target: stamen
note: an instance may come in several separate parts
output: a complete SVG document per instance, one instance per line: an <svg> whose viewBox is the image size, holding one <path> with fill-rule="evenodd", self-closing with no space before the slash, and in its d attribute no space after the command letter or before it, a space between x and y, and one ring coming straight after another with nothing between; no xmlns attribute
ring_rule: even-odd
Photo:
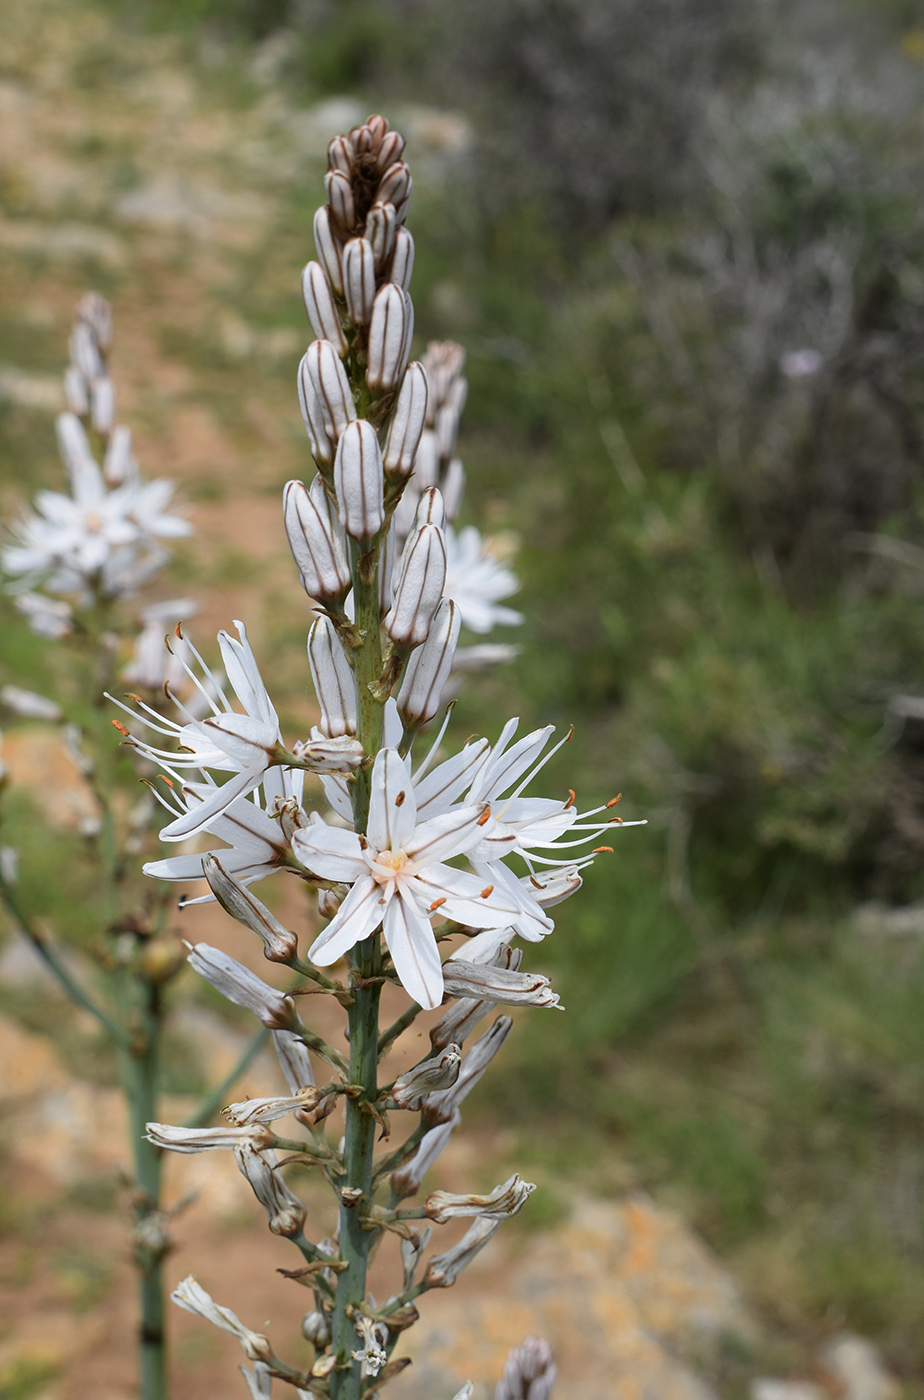
<svg viewBox="0 0 924 1400"><path fill-rule="evenodd" d="M439 897L430 904L428 912L434 912L447 902L447 897Z"/></svg>
<svg viewBox="0 0 924 1400"><path fill-rule="evenodd" d="M488 885L482 890L480 894L480 898L487 899L492 893L494 889L494 885Z"/></svg>
<svg viewBox="0 0 924 1400"><path fill-rule="evenodd" d="M620 802L622 795L620 792L616 797L612 799L607 803L605 804L606 808L610 808L614 806Z"/></svg>

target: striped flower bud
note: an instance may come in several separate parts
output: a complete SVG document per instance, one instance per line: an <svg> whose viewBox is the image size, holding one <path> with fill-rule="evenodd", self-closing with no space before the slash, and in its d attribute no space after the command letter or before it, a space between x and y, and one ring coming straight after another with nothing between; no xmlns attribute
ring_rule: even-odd
<svg viewBox="0 0 924 1400"><path fill-rule="evenodd" d="M202 856L202 872L219 904L237 921L257 934L264 946L264 956L271 961L287 963L297 951L297 936L283 926L260 900L228 873L215 855L209 851Z"/></svg>
<svg viewBox="0 0 924 1400"><path fill-rule="evenodd" d="M104 374L104 368L96 337L89 326L83 321L76 322L69 338L69 357L71 362L77 366L87 382L91 383Z"/></svg>
<svg viewBox="0 0 924 1400"><path fill-rule="evenodd" d="M375 173L381 178L396 162L400 161L406 144L404 138L396 131L388 131L383 138L375 161Z"/></svg>
<svg viewBox="0 0 924 1400"><path fill-rule="evenodd" d="M439 709L443 690L451 672L461 627L461 614L452 600L444 599L437 610L426 641L413 652L408 662L397 700L398 708L409 725L425 724L436 715Z"/></svg>
<svg viewBox="0 0 924 1400"><path fill-rule="evenodd" d="M346 353L347 345L329 282L324 269L319 262L311 261L305 265L301 275L302 293L307 316L313 332L318 339L328 341L337 348L339 355Z"/></svg>
<svg viewBox="0 0 924 1400"><path fill-rule="evenodd" d="M394 596L394 578L398 552L398 537L394 519L392 519L382 542L379 566L379 600L380 614L383 618L392 607Z"/></svg>
<svg viewBox="0 0 924 1400"><path fill-rule="evenodd" d="M429 1196L424 1204L425 1215L439 1224L447 1223L453 1219L468 1216L478 1216L503 1219L516 1214L536 1188L534 1184L525 1181L515 1172L508 1180L496 1187L488 1195L460 1194L437 1190Z"/></svg>
<svg viewBox="0 0 924 1400"><path fill-rule="evenodd" d="M306 1211L304 1204L290 1189L277 1169L276 1154L271 1150L258 1151L246 1145L235 1149L235 1160L267 1214L269 1228L274 1234L290 1237L299 1233L305 1221Z"/></svg>
<svg viewBox="0 0 924 1400"><path fill-rule="evenodd" d="M148 1141L161 1148L175 1152L187 1154L216 1149L233 1149L245 1142L257 1149L272 1145L275 1139L271 1131L263 1125L245 1127L221 1125L203 1128L189 1128L154 1122L147 1122L145 1136Z"/></svg>
<svg viewBox="0 0 924 1400"><path fill-rule="evenodd" d="M321 730L330 737L355 734L357 725L356 696L354 676L332 624L326 617L316 619L310 630L308 640L308 658L315 690L321 710Z"/></svg>
<svg viewBox="0 0 924 1400"><path fill-rule="evenodd" d="M350 536L362 542L369 542L384 524L383 479L382 455L374 428L365 420L356 420L346 426L338 443L334 466L334 482L341 524Z"/></svg>
<svg viewBox="0 0 924 1400"><path fill-rule="evenodd" d="M395 388L403 376L409 355L414 321L413 305L407 293L391 281L380 289L374 300L369 331L367 381L368 388L381 392L389 392Z"/></svg>
<svg viewBox="0 0 924 1400"><path fill-rule="evenodd" d="M390 258L393 251L397 224L394 204L377 200L370 210L365 224L365 236L369 241L373 249L376 269L380 268Z"/></svg>
<svg viewBox="0 0 924 1400"><path fill-rule="evenodd" d="M458 1079L461 1063L461 1050L458 1044L450 1044L439 1055L423 1062L399 1078L394 1085L392 1096L400 1107L415 1110L419 1108L422 1098L431 1091L450 1088Z"/></svg>
<svg viewBox="0 0 924 1400"><path fill-rule="evenodd" d="M557 1378L557 1367L554 1361L551 1347L546 1339L529 1335L520 1346L512 1348L507 1358L501 1378L496 1387L494 1400L549 1400Z"/></svg>
<svg viewBox="0 0 924 1400"><path fill-rule="evenodd" d="M299 368L300 401L310 439L314 436L313 429L321 428L315 434L334 448L347 425L357 417L348 379L334 345L320 338L311 344L303 357ZM319 457L319 461L330 462L333 456Z"/></svg>
<svg viewBox="0 0 924 1400"><path fill-rule="evenodd" d="M413 272L415 259L415 245L413 237L405 227L399 224L396 231L393 257L389 276L389 280L404 290L408 292Z"/></svg>
<svg viewBox="0 0 924 1400"><path fill-rule="evenodd" d="M415 525L418 529L427 524L437 525L442 531L446 524L446 513L443 498L440 490L435 487L430 487L423 491L419 499L415 516Z"/></svg>
<svg viewBox="0 0 924 1400"><path fill-rule="evenodd" d="M359 741L347 735L331 737L318 733L310 739L298 741L293 745L292 756L307 768L318 773L335 774L354 772L364 762L364 750Z"/></svg>
<svg viewBox="0 0 924 1400"><path fill-rule="evenodd" d="M315 245L319 260L334 291L342 296L343 290L341 248L332 228L329 206L320 206L315 214L313 226Z"/></svg>
<svg viewBox="0 0 924 1400"><path fill-rule="evenodd" d="M447 459L451 457L456 448L458 438L459 420L459 414L451 405L445 404L439 408L436 417L435 430L439 445L441 458Z"/></svg>
<svg viewBox="0 0 924 1400"><path fill-rule="evenodd" d="M325 177L325 187L332 214L344 233L348 235L355 225L355 206L351 180L345 173L338 169L328 173Z"/></svg>
<svg viewBox="0 0 924 1400"><path fill-rule="evenodd" d="M330 172L338 171L348 179L352 178L353 168L353 149L348 137L340 135L331 141L328 147L328 167Z"/></svg>
<svg viewBox="0 0 924 1400"><path fill-rule="evenodd" d="M446 548L442 530L437 526L427 524L411 536L405 549L392 607L385 619L385 627L392 640L400 647L415 647L425 641L433 618L442 598L446 575Z"/></svg>
<svg viewBox="0 0 924 1400"><path fill-rule="evenodd" d="M325 488L321 475L315 477L309 489L299 480L289 481L284 490L284 522L290 548L299 571L303 586L309 597L324 602L343 599L352 584L345 536L334 506Z"/></svg>
<svg viewBox="0 0 924 1400"><path fill-rule="evenodd" d="M428 390L426 371L420 363L415 361L408 365L388 430L383 456L385 473L396 479L404 479L411 474L425 421Z"/></svg>
<svg viewBox="0 0 924 1400"><path fill-rule="evenodd" d="M381 202L389 202L397 209L409 200L413 183L409 168L406 162L402 161L394 162L383 176L377 192L377 200Z"/></svg>
<svg viewBox="0 0 924 1400"><path fill-rule="evenodd" d="M370 321L376 292L375 275L375 257L372 245L367 238L353 238L348 241L343 252L343 273L344 293L350 318L357 326L366 326Z"/></svg>
<svg viewBox="0 0 924 1400"><path fill-rule="evenodd" d="M424 1279L427 1288L448 1287L454 1284L459 1275L490 1240L502 1222L502 1218L493 1218L489 1216L478 1216L459 1243L443 1254L430 1259Z"/></svg>

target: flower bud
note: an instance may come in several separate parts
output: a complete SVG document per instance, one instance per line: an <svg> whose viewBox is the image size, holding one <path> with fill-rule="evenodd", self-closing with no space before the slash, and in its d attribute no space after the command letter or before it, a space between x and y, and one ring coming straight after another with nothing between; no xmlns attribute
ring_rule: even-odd
<svg viewBox="0 0 924 1400"><path fill-rule="evenodd" d="M387 120L380 114L372 114L366 121L365 128L369 133L371 140L369 151L374 151L380 146L389 129Z"/></svg>
<svg viewBox="0 0 924 1400"><path fill-rule="evenodd" d="M414 462L425 420L428 389L426 371L418 361L408 365L389 426L383 456L385 474L397 479L407 478L414 469Z"/></svg>
<svg viewBox="0 0 924 1400"><path fill-rule="evenodd" d="M338 439L348 423L355 420L356 412L347 378L334 346L326 340L316 340L310 347L300 362L298 378L299 399L303 418L315 459L321 464L330 465L334 459Z"/></svg>
<svg viewBox="0 0 924 1400"><path fill-rule="evenodd" d="M91 389L91 420L93 429L106 437L113 430L115 414L115 390L113 382L107 375L92 382Z"/></svg>
<svg viewBox="0 0 924 1400"><path fill-rule="evenodd" d="M87 382L79 368L71 363L66 369L63 376L64 382L65 399L68 411L79 417L86 417L89 412L90 406Z"/></svg>
<svg viewBox="0 0 924 1400"><path fill-rule="evenodd" d="M328 173L325 177L325 185L328 201L333 215L344 234L348 236L355 224L355 206L351 181L345 173L338 169Z"/></svg>
<svg viewBox="0 0 924 1400"><path fill-rule="evenodd" d="M414 317L412 301L403 289L390 282L384 285L376 295L373 303L369 333L366 382L370 389L381 392L389 392L395 388L402 378L408 359L413 331Z"/></svg>
<svg viewBox="0 0 924 1400"><path fill-rule="evenodd" d="M452 406L445 404L438 409L436 416L435 429L439 445L441 459L449 459L455 451L458 439L459 415Z"/></svg>
<svg viewBox="0 0 924 1400"><path fill-rule="evenodd" d="M397 529L393 518L383 538L379 566L379 600L380 614L383 618L392 606L394 595L394 578L398 549Z"/></svg>
<svg viewBox="0 0 924 1400"><path fill-rule="evenodd" d="M437 1123L447 1122L481 1078L509 1035L513 1022L509 1016L500 1016L492 1025L475 1043L465 1057L456 1084L449 1089L429 1095L423 1105L425 1121Z"/></svg>
<svg viewBox="0 0 924 1400"><path fill-rule="evenodd" d="M388 279L407 293L413 273L415 258L415 245L413 237L402 224L396 229L394 251Z"/></svg>
<svg viewBox="0 0 924 1400"><path fill-rule="evenodd" d="M319 261L323 267L330 285L337 294L342 295L343 291L341 246L332 229L329 206L320 206L315 214L313 225L314 239Z"/></svg>
<svg viewBox="0 0 924 1400"><path fill-rule="evenodd" d="M320 617L312 624L308 639L308 658L315 690L321 710L321 730L329 737L355 734L357 723L356 694L354 675L333 627L328 618Z"/></svg>
<svg viewBox="0 0 924 1400"><path fill-rule="evenodd" d="M343 271L344 293L350 318L356 325L363 326L369 323L376 291L375 280L375 258L372 245L367 238L353 238L347 242L343 254Z"/></svg>
<svg viewBox="0 0 924 1400"><path fill-rule="evenodd" d="M316 1308L304 1316L301 1325L302 1336L318 1351L322 1351L329 1345L331 1338L331 1331L329 1317L321 1310Z"/></svg>
<svg viewBox="0 0 924 1400"><path fill-rule="evenodd" d="M539 874L522 877L520 882L541 907L546 908L552 907L576 892L582 886L582 878L576 865Z"/></svg>
<svg viewBox="0 0 924 1400"><path fill-rule="evenodd" d="M382 455L374 428L365 420L357 420L347 425L338 442L334 466L334 481L341 523L350 536L367 544L379 530L384 522Z"/></svg>
<svg viewBox="0 0 924 1400"><path fill-rule="evenodd" d="M284 522L290 548L299 571L303 587L309 596L322 602L342 600L352 584L345 537L333 504L328 494L322 477L317 475L308 490L300 480L289 481L284 490Z"/></svg>
<svg viewBox="0 0 924 1400"><path fill-rule="evenodd" d="M361 766L365 756L362 744L357 740L349 736L328 737L317 732L310 740L301 740L293 745L293 756L312 771L325 774L349 773Z"/></svg>
<svg viewBox="0 0 924 1400"><path fill-rule="evenodd" d="M187 1311L204 1318L220 1329L237 1338L249 1359L259 1361L269 1361L272 1357L272 1352L267 1338L246 1328L231 1310L216 1304L194 1277L190 1275L177 1286L171 1295L171 1300Z"/></svg>
<svg viewBox="0 0 924 1400"><path fill-rule="evenodd" d="M390 166L382 178L377 191L377 201L382 202L390 202L396 210L409 201L413 183L407 163L403 161L397 161Z"/></svg>
<svg viewBox="0 0 924 1400"><path fill-rule="evenodd" d="M443 498L439 489L434 486L423 490L418 503L415 518L415 526L419 529L428 524L432 524L444 531L446 524L446 513Z"/></svg>
<svg viewBox="0 0 924 1400"><path fill-rule="evenodd" d="M97 340L90 327L84 321L77 321L69 338L69 359L80 371L89 385L104 374L104 367Z"/></svg>
<svg viewBox="0 0 924 1400"><path fill-rule="evenodd" d="M257 934L264 946L264 956L271 961L286 963L297 953L297 936L282 925L262 902L227 872L214 854L208 851L202 858L202 871L219 904L237 921Z"/></svg>
<svg viewBox="0 0 924 1400"><path fill-rule="evenodd" d="M301 279L303 299L307 316L316 339L329 341L341 356L347 351L347 342L342 327L339 315L325 271L319 262L309 261L302 270Z"/></svg>
<svg viewBox="0 0 924 1400"><path fill-rule="evenodd" d="M419 1108L423 1096L432 1091L449 1088L458 1080L461 1063L461 1050L458 1044L451 1044L437 1056L423 1062L399 1078L395 1083L392 1095L399 1107L415 1110Z"/></svg>
<svg viewBox="0 0 924 1400"><path fill-rule="evenodd" d="M352 176L353 170L353 149L348 137L340 135L331 141L328 147L328 167L330 172L338 171L349 180Z"/></svg>
<svg viewBox="0 0 924 1400"><path fill-rule="evenodd" d="M385 627L393 642L402 647L417 647L426 639L435 613L441 601L446 575L446 551L443 533L439 526L427 524L410 537L404 551L401 568L395 591L395 601L385 620Z"/></svg>
<svg viewBox="0 0 924 1400"><path fill-rule="evenodd" d="M444 1254L431 1258L424 1279L425 1286L429 1288L451 1286L466 1267L489 1241L502 1223L501 1219L488 1216L479 1216L459 1242Z"/></svg>
<svg viewBox="0 0 924 1400"><path fill-rule="evenodd" d="M511 1349L505 1364L502 1376L495 1390L495 1400L549 1400L557 1377L557 1369L549 1343L543 1338L528 1336L520 1346Z"/></svg>
<svg viewBox="0 0 924 1400"><path fill-rule="evenodd" d="M398 707L407 722L412 725L425 724L437 714L443 690L451 672L461 627L461 614L452 600L444 599L436 611L426 641L414 651L408 661L397 700Z"/></svg>
<svg viewBox="0 0 924 1400"><path fill-rule="evenodd" d="M427 1199L424 1206L427 1217L441 1224L456 1218L468 1216L478 1216L504 1219L517 1213L535 1189L535 1185L524 1181L516 1172L505 1182L486 1195L462 1194L439 1191L432 1193Z"/></svg>
<svg viewBox="0 0 924 1400"><path fill-rule="evenodd" d="M369 155L377 144L373 130L368 122L351 129L349 136L349 142L356 156Z"/></svg>
<svg viewBox="0 0 924 1400"><path fill-rule="evenodd" d="M394 204L378 201L371 208L366 221L365 236L371 244L375 259L375 265L378 270L387 262L393 252L397 223Z"/></svg>
<svg viewBox="0 0 924 1400"><path fill-rule="evenodd" d="M127 426L121 425L115 427L108 441L103 464L104 477L107 484L112 487L119 486L128 478L133 466L131 430Z"/></svg>
<svg viewBox="0 0 924 1400"><path fill-rule="evenodd" d="M59 452L72 483L85 473L87 463L93 460L85 430L80 420L72 413L63 413L58 416L55 426Z"/></svg>
<svg viewBox="0 0 924 1400"><path fill-rule="evenodd" d="M404 138L396 131L388 131L383 137L375 163L375 172L380 178L386 174L390 167L400 160L406 144Z"/></svg>

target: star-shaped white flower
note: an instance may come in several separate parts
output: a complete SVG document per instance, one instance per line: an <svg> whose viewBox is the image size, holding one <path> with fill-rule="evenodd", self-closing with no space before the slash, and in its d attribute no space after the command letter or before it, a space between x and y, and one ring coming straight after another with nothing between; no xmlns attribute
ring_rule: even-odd
<svg viewBox="0 0 924 1400"><path fill-rule="evenodd" d="M320 966L330 965L381 926L398 975L409 994L425 1008L439 1006L443 993L441 962L430 920L434 913L478 929L508 926L517 912L516 904L471 874L453 868L444 862L473 849L492 820L489 807L482 802L456 807L421 822L409 764L395 749L384 749L377 755L373 769L368 831L365 837L336 827L314 826L293 835L293 850L306 867L323 878L346 882L353 886L335 917L314 943L308 954Z"/></svg>

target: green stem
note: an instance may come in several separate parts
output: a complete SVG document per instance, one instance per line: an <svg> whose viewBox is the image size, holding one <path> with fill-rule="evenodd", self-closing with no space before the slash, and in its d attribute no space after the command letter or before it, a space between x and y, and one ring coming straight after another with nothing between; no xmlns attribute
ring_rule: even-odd
<svg viewBox="0 0 924 1400"><path fill-rule="evenodd" d="M380 1059L398 1037L409 1027L420 1013L422 1009L415 1001L401 1015L380 1037L378 1047L378 1054Z"/></svg>
<svg viewBox="0 0 924 1400"><path fill-rule="evenodd" d="M158 1118L158 1103L162 1017L160 987L144 979L141 983L140 1032L131 1048L123 1057L124 1078L128 1103L135 1176L135 1262L139 1271L140 1317L140 1400L168 1400L168 1383L166 1368L164 1292L162 1265L167 1249L160 1204L162 1152L145 1138L146 1123Z"/></svg>
<svg viewBox="0 0 924 1400"><path fill-rule="evenodd" d="M349 1082L363 1087L363 1098L346 1099L342 1191L362 1192L362 1200L341 1197L339 1237L341 1256L347 1267L337 1278L336 1301L332 1321L332 1344L338 1368L331 1375L331 1400L361 1400L361 1363L350 1358L360 1344L351 1315L363 1307L366 1294L366 1277L373 1233L362 1228L362 1207L372 1203L376 1120L363 1111L364 1101L375 1102L377 1095L380 982L364 985L368 980L380 977L382 966L380 934L374 934L353 949L350 956L353 1005L348 1008L350 1047ZM383 702L373 692L383 672L378 587L380 537L364 557L354 545L353 572L357 624L362 640L353 657L357 688L358 734L368 758L374 758L381 748L383 733ZM366 833L371 791L371 767L358 772L353 788L354 829L360 834Z"/></svg>

